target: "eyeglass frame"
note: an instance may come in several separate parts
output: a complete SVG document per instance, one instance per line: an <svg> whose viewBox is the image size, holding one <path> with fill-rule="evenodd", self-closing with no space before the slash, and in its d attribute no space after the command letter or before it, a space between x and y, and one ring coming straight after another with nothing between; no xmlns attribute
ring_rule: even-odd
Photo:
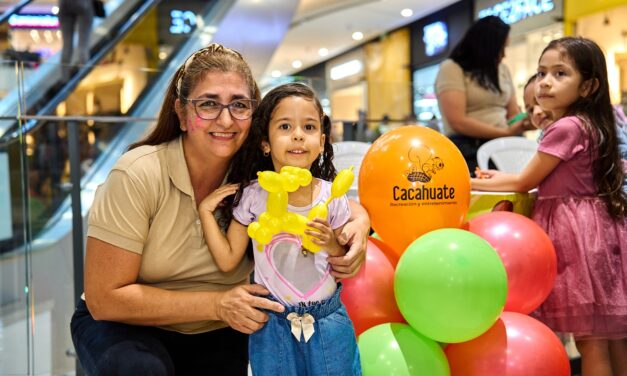
<svg viewBox="0 0 627 376"><path fill-rule="evenodd" d="M214 120L220 117L221 113L226 107L229 113L229 114L233 119L240 120L247 120L251 118L254 111L259 100L244 98L236 99L232 101L227 104L223 104L216 101L217 105L219 105L220 109L216 116L208 119L201 116L198 111L196 103L203 101L212 100L211 98L194 98L196 99L188 98L182 98L185 102L192 103L195 112L198 117L204 120ZM250 116L245 118L239 118L233 115L231 111L231 105L239 101L250 101L252 111Z"/></svg>

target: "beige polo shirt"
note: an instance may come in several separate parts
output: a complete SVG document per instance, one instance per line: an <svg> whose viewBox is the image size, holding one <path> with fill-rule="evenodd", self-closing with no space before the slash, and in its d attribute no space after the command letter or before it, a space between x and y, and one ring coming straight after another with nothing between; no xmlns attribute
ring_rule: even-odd
<svg viewBox="0 0 627 376"><path fill-rule="evenodd" d="M464 92L466 97L466 112L467 116L501 128L507 127L507 106L513 94L515 96L515 88L509 71L506 65L502 63L499 66L499 83L502 93L496 91L488 90L480 86L464 72L460 65L450 59L446 59L441 65L435 81L435 91L438 96L443 92L449 90L456 90ZM443 116L442 118L445 134L450 135L456 134L450 126L447 119Z"/></svg>
<svg viewBox="0 0 627 376"><path fill-rule="evenodd" d="M171 290L194 291L222 291L247 282L253 265L246 256L241 264L231 273L223 273L217 268L205 242L183 150L182 139L178 138L168 143L155 146L142 146L125 153L113 168L105 182L98 188L89 217L88 235L142 256L141 265L137 282L146 285ZM162 328L187 333L198 333L225 327L224 323L216 321L204 321L166 326Z"/></svg>

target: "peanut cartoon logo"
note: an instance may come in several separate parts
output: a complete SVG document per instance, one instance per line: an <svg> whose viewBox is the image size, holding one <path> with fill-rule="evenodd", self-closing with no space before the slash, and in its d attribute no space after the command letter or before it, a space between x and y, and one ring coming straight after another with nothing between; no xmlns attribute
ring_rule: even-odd
<svg viewBox="0 0 627 376"><path fill-rule="evenodd" d="M426 183L431 181L432 176L436 174L436 172L445 168L442 159L434 155L433 151L425 146L411 147L408 153L409 159L412 163L411 167L405 171L405 176L409 182L417 182Z"/></svg>

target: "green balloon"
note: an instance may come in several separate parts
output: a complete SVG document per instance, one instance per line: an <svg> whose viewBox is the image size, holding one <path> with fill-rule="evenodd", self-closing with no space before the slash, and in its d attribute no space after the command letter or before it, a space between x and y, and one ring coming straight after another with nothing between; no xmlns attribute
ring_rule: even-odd
<svg viewBox="0 0 627 376"><path fill-rule="evenodd" d="M398 323L388 323L378 325L367 330L359 336L358 340L363 376L411 376L415 375L444 376L450 375L449 365L444 352L436 342L423 336L415 331L409 325Z"/></svg>
<svg viewBox="0 0 627 376"><path fill-rule="evenodd" d="M480 335L490 328L502 312L507 294L507 275L501 259L493 248L483 238L464 230L447 228L430 232L416 239L401 256L396 269L394 285L395 295L399 309L409 324L418 332L438 342L455 343L467 341Z"/></svg>

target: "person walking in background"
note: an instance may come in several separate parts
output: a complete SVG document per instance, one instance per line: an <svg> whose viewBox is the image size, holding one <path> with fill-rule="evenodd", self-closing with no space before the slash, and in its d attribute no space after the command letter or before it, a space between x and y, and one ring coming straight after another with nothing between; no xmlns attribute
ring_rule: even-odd
<svg viewBox="0 0 627 376"><path fill-rule="evenodd" d="M70 79L76 65L84 65L89 59L90 38L94 16L94 9L92 0L59 0L59 11L58 15L60 24L63 43L61 57L61 64L62 78L64 82ZM78 39L76 49L74 49L74 39L75 31L78 35Z"/></svg>
<svg viewBox="0 0 627 376"><path fill-rule="evenodd" d="M435 88L445 133L460 150L466 161L470 172L474 172L477 166L476 154L479 147L487 141L498 137L518 135L522 133L524 125L521 120L508 127L507 120L518 114L520 110L515 97L515 89L509 70L502 62L511 27L495 16L489 16L478 20L473 24L453 50L448 59L441 64L435 83Z"/></svg>
<svg viewBox="0 0 627 376"><path fill-rule="evenodd" d="M535 96L542 109L550 113L554 122L541 122L545 128L537 152L520 174L508 174L495 171L483 171L484 179L472 179L472 188L480 190L525 192L538 185L538 196L532 218L546 231L553 243L557 254L558 273L553 290L546 300L533 314L556 332L573 333L582 361L582 375L627 375L627 241L627 195L622 188L624 174L619 153L615 115L611 106L604 54L597 44L588 39L567 37L550 42L541 55L537 75Z"/></svg>

